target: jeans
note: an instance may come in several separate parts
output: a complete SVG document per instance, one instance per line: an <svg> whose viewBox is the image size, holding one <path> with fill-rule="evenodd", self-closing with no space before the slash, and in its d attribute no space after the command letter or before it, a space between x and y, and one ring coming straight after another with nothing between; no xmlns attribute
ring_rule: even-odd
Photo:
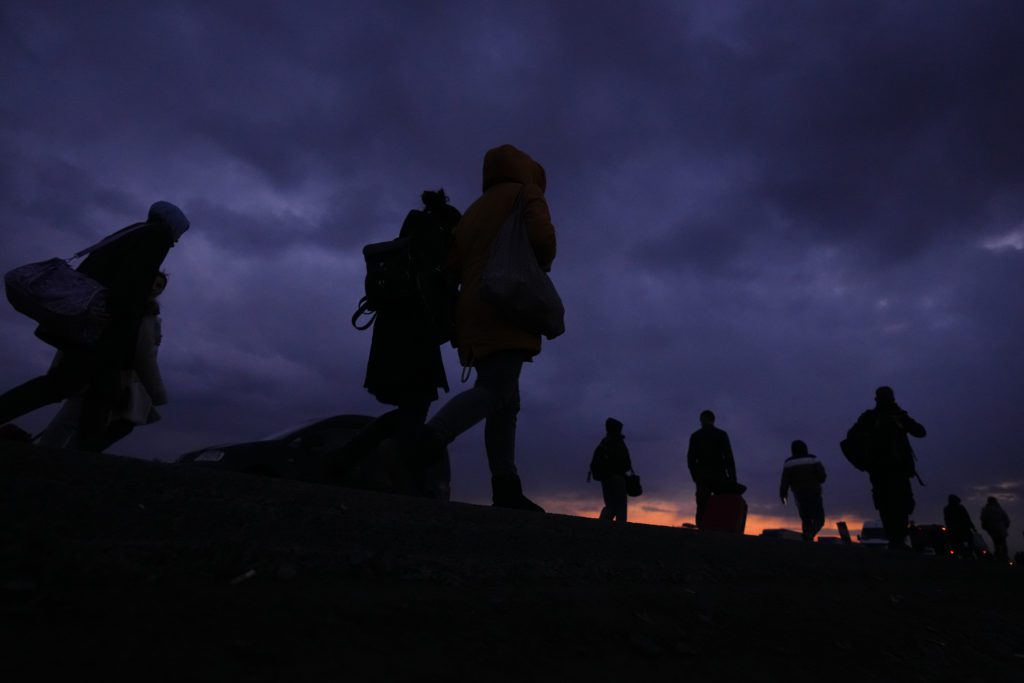
<svg viewBox="0 0 1024 683"><path fill-rule="evenodd" d="M445 447L479 422L485 419L485 447L492 476L517 475L515 464L515 443L517 416L520 409L519 379L525 356L520 351L502 351L491 354L476 362L477 379L473 387L460 393L448 401L427 424Z"/></svg>

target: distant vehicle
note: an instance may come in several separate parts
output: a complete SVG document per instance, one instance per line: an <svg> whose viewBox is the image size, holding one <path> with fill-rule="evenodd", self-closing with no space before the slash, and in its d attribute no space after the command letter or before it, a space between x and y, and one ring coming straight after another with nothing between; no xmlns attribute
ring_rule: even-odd
<svg viewBox="0 0 1024 683"><path fill-rule="evenodd" d="M779 528L781 529L763 529L761 535L763 537L778 540L802 541L803 537L801 533L793 530Z"/></svg>
<svg viewBox="0 0 1024 683"><path fill-rule="evenodd" d="M861 532L857 537L859 544L868 547L887 547L889 543L888 538L881 523L876 521L867 521L863 524Z"/></svg>
<svg viewBox="0 0 1024 683"><path fill-rule="evenodd" d="M447 458L426 470L413 473L403 461L393 441L382 442L378 447L361 455L353 468L342 478L330 470L339 451L358 433L375 419L371 416L346 414L308 421L255 441L207 447L181 455L176 462L183 464L363 489L418 495L446 501L450 499L450 466Z"/></svg>
<svg viewBox="0 0 1024 683"><path fill-rule="evenodd" d="M333 455L375 418L363 415L338 415L322 419L311 420L254 441L211 446L184 454L177 459L178 463L320 483L335 483L327 472Z"/></svg>

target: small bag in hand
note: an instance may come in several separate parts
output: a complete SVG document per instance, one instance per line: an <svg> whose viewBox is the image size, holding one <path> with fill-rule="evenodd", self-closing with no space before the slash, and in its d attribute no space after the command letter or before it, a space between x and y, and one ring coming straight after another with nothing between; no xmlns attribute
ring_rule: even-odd
<svg viewBox="0 0 1024 683"><path fill-rule="evenodd" d="M643 492L640 477L636 473L625 474L625 489L628 496L634 497L642 495Z"/></svg>
<svg viewBox="0 0 1024 683"><path fill-rule="evenodd" d="M524 189L521 188L511 211L501 226L493 244L481 283L481 297L505 318L525 330L543 335L550 340L564 333L564 306L550 278L539 265L526 233L523 200Z"/></svg>

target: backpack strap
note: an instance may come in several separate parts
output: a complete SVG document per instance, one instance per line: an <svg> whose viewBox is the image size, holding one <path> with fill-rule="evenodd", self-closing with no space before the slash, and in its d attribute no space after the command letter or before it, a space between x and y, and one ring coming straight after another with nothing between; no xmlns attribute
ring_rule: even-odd
<svg viewBox="0 0 1024 683"><path fill-rule="evenodd" d="M359 301L357 309L351 319L352 324L355 329L362 331L368 329L375 321L377 312L369 309L368 297L364 296ZM368 320L362 324L359 323L359 318L365 315L369 315Z"/></svg>

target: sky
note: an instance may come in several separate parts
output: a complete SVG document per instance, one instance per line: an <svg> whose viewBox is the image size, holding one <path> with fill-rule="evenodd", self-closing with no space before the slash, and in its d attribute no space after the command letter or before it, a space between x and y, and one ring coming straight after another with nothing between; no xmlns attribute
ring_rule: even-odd
<svg viewBox="0 0 1024 683"><path fill-rule="evenodd" d="M881 384L893 386L899 403L929 431L915 446L924 487L915 484L915 522L940 522L948 493L961 495L976 524L986 496L999 495L1012 520L1010 549L1024 549L1024 473L1018 436L1024 403L1024 3L1007 2L534 2L72 2L7 0L0 10L0 269L72 253L118 228L142 219L153 200L173 201L193 225L167 258L160 362L171 399L159 423L138 430L111 450L164 461L205 445L257 438L317 416L386 411L362 387L370 336L348 323L362 291L362 245L392 238L423 190L443 187L460 210L478 197L484 151L505 142L517 145L544 165L559 251L551 275L565 302L567 331L523 369L517 461L527 494L553 511L594 516L601 505L599 487L585 477L606 416L620 419L646 495L631 501L631 519L662 524L692 522L694 489L685 466L686 443L702 409L712 409L731 440L751 511L751 528L797 525L794 508L777 500L778 478L792 439L803 439L829 470L824 496L829 522L873 520L868 478L845 462L837 445ZM11 387L46 370L54 350L32 337L33 322L3 304L0 308L0 386ZM453 497L464 502L489 502L489 479L479 426L453 443ZM18 420L26 429L42 429L55 407ZM452 389L460 388L457 354L443 350Z"/></svg>

